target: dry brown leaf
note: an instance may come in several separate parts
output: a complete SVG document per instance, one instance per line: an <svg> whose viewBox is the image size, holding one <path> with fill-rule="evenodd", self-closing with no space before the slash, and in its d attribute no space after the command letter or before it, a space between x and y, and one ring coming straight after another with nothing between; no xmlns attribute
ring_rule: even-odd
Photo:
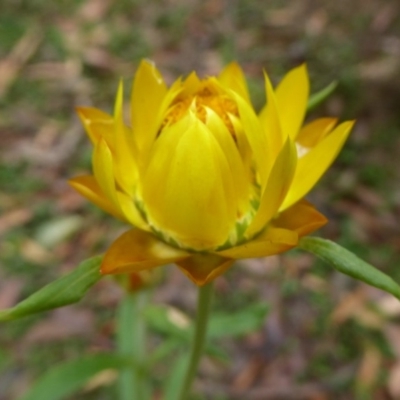
<svg viewBox="0 0 400 400"><path fill-rule="evenodd" d="M372 346L367 345L362 359L359 368L357 376L357 384L362 388L368 389L373 387L377 381L382 367L382 363L383 359L381 352L376 348Z"/></svg>
<svg viewBox="0 0 400 400"><path fill-rule="evenodd" d="M236 391L240 392L244 392L250 388L254 383L258 376L261 370L264 366L264 364L260 358L254 356L247 364L235 378L232 384L232 388Z"/></svg>
<svg viewBox="0 0 400 400"><path fill-rule="evenodd" d="M385 325L383 330L386 337L390 345L392 350L395 354L397 359L400 363L400 326L393 324L389 323Z"/></svg>
<svg viewBox="0 0 400 400"><path fill-rule="evenodd" d="M10 53L6 58L0 61L0 98L4 96L16 78L21 69L35 53L41 42L43 36L41 31L35 27L28 30L23 37L19 40Z"/></svg>
<svg viewBox="0 0 400 400"><path fill-rule="evenodd" d="M92 22L100 21L107 13L112 3L110 0L89 0L84 2L78 13L84 20Z"/></svg>
<svg viewBox="0 0 400 400"><path fill-rule="evenodd" d="M107 386L113 383L117 380L118 376L118 372L114 369L107 369L100 372L94 376L88 381L83 390L87 392L97 389L103 386Z"/></svg>
<svg viewBox="0 0 400 400"><path fill-rule="evenodd" d="M388 389L390 394L394 400L399 400L400 398L400 362L397 362L391 369L389 373L388 384Z"/></svg>
<svg viewBox="0 0 400 400"><path fill-rule="evenodd" d="M355 315L359 311L363 308L366 298L365 290L362 287L347 294L339 303L334 310L331 316L332 322L336 324L340 324L344 322Z"/></svg>
<svg viewBox="0 0 400 400"><path fill-rule="evenodd" d="M33 216L33 212L27 208L22 208L13 210L12 210L3 214L0 218L0 235L5 233L11 229L19 226L23 225L31 220Z"/></svg>
<svg viewBox="0 0 400 400"><path fill-rule="evenodd" d="M381 298L377 300L375 304L377 305L377 306L386 316L391 317L396 317L400 316L400 302L398 299L391 295L385 293Z"/></svg>

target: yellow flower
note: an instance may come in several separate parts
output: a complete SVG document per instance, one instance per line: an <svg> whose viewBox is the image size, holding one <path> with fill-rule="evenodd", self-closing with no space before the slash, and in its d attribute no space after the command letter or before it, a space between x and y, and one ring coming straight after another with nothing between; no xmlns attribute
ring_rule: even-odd
<svg viewBox="0 0 400 400"><path fill-rule="evenodd" d="M270 256L295 247L300 237L314 231L326 223L325 217L303 198L316 183L338 154L353 125L351 121L338 124L336 118L321 118L303 126L309 93L309 82L305 64L293 69L283 79L275 91L265 73L267 104L258 115L252 107L245 78L237 63L229 64L219 76L201 79L193 72L185 80L178 79L169 89L154 64L142 60L135 77L131 96L130 125L125 124L123 116L123 89L119 87L113 116L94 108L79 108L78 113L94 146L93 159L93 175L76 177L69 182L79 192L108 213L134 226L115 241L104 257L102 268L103 274L132 273L175 262L195 284L203 285L227 270L236 259Z"/></svg>

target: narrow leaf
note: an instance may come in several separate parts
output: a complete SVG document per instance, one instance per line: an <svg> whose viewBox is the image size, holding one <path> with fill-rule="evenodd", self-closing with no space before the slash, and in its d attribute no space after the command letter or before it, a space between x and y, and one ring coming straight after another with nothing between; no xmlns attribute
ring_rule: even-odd
<svg viewBox="0 0 400 400"><path fill-rule="evenodd" d="M335 243L331 241L315 237L303 237L297 246L302 249L310 252L330 264L339 271L354 278L362 281L372 286L383 290L393 295L400 300L400 286L390 277L371 265L365 262L349 251Z"/></svg>
<svg viewBox="0 0 400 400"><path fill-rule="evenodd" d="M323 102L333 93L337 86L337 81L333 81L321 90L314 94L310 96L307 106L307 111L310 111L319 105Z"/></svg>
<svg viewBox="0 0 400 400"><path fill-rule="evenodd" d="M6 321L16 319L36 313L60 307L77 302L82 299L88 289L92 286L102 277L99 270L101 260L101 256L97 256L83 262L73 271L69 274L58 279L50 283L25 299L12 308L0 311L0 321Z"/></svg>
<svg viewBox="0 0 400 400"><path fill-rule="evenodd" d="M87 383L89 379L93 377L100 372L107 369L119 370L126 367L130 364L126 359L116 355L103 353L91 355L56 366L51 369L36 382L19 400L59 400L69 396L81 388Z"/></svg>
<svg viewBox="0 0 400 400"><path fill-rule="evenodd" d="M189 361L189 356L186 352L178 356L180 357L175 357L175 363L172 367L171 372L165 384L164 391L164 396L165 400L176 400L177 396L182 385L182 382L185 376L186 371L188 367Z"/></svg>

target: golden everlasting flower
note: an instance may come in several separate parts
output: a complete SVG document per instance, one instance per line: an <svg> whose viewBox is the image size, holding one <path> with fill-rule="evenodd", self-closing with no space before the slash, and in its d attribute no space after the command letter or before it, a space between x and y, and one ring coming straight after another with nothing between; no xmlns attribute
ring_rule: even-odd
<svg viewBox="0 0 400 400"><path fill-rule="evenodd" d="M353 125L351 121L338 124L336 118L321 118L302 126L309 96L309 81L305 64L293 69L283 79L275 91L265 73L267 104L258 115L253 108L243 72L236 63L229 64L219 76L201 79L193 72L185 80L178 79L169 89L154 64L142 60L135 77L131 97L130 126L125 124L123 116L123 88L119 86L113 117L95 108L79 108L78 113L94 146L93 159L93 175L76 177L69 182L73 187L103 210L134 226L115 241L105 255L101 269L103 274L130 273L149 269L175 262L195 284L202 285L223 273L238 259L269 256L294 248L299 239L325 224L327 219L303 198L316 183L338 154Z"/></svg>

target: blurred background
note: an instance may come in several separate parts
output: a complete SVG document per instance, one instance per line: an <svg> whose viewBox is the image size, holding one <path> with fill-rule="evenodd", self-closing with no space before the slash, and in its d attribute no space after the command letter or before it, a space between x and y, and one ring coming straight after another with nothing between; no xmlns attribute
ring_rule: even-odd
<svg viewBox="0 0 400 400"><path fill-rule="evenodd" d="M50 281L72 270L81 260L102 252L126 227L89 204L67 185L67 178L90 171L91 146L73 110L77 105L94 105L110 113L119 79L124 79L127 93L141 57L154 60L168 82L195 69L201 76L218 73L225 64L236 59L245 70L255 107L259 109L265 100L262 71L265 67L275 84L292 67L307 61L314 93L335 79L340 83L334 95L310 115L357 119L357 125L339 158L309 197L331 220L318 234L339 242L400 282L400 3L396 0L315 1L187 0L62 0L55 2L43 0L1 0L0 11L0 309L9 307ZM215 309L233 312L259 301L269 304L269 314L259 331L218 343L230 355L226 362L205 358L195 387L199 395L193 399L247 400L304 399L322 400L329 399L400 399L400 303L389 295L333 271L307 254L295 251L283 256L240 262L216 283ZM0 325L0 400L16 400L41 374L59 362L71 360L84 353L113 350L115 309L123 292L112 279L102 279L78 305ZM169 304L193 316L196 288L174 267L168 267L161 285L155 290L155 302ZM110 399L112 379L100 379L73 399ZM157 383L167 372L162 366L153 373Z"/></svg>

